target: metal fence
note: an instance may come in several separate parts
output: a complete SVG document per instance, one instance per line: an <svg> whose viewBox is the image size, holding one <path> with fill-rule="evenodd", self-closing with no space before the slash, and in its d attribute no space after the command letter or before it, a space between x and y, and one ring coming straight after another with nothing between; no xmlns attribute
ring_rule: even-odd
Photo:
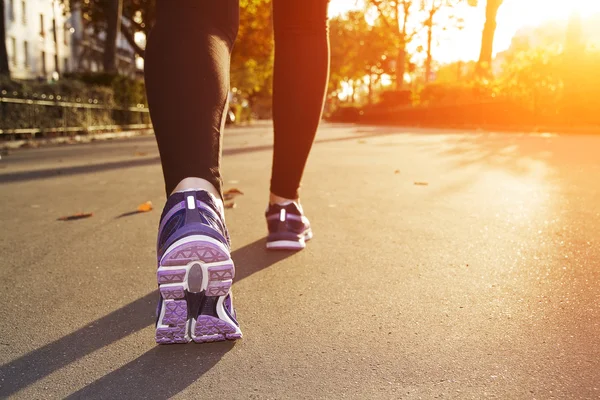
<svg viewBox="0 0 600 400"><path fill-rule="evenodd" d="M119 130L134 130L151 128L148 108L142 104L129 107L119 107L100 103L97 99L89 99L85 100L77 98L68 102L59 95L32 95L28 98L15 92L11 96L6 91L2 91L0 98L0 138L48 136L83 134L95 132L105 132Z"/></svg>

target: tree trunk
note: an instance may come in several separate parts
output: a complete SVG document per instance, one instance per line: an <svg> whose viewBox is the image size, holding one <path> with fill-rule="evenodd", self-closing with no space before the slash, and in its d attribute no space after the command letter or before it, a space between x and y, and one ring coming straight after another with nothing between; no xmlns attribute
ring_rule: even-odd
<svg viewBox="0 0 600 400"><path fill-rule="evenodd" d="M499 8L504 0L487 0L486 9L486 19L482 35L480 55L477 68L479 73L482 73L489 70L492 61L493 45L495 33L497 25L496 19Z"/></svg>
<svg viewBox="0 0 600 400"><path fill-rule="evenodd" d="M0 0L0 75L10 77L10 72L8 60L8 56L6 46L6 30L5 7L5 0Z"/></svg>
<svg viewBox="0 0 600 400"><path fill-rule="evenodd" d="M427 52L425 64L425 82L428 83L430 82L432 69L432 42L433 30L433 26L432 24L428 26L427 39Z"/></svg>
<svg viewBox="0 0 600 400"><path fill-rule="evenodd" d="M368 103L370 106L373 102L373 75L371 70L369 70L369 75L368 73L369 78L368 91Z"/></svg>
<svg viewBox="0 0 600 400"><path fill-rule="evenodd" d="M406 70L406 45L408 41L408 36L407 27L410 9L412 1L405 0L401 3L397 1L397 6L396 11L398 28L400 33L401 47L398 49L396 71L396 89L399 90L403 89L404 85L404 77ZM399 11L402 4L403 14L402 26L400 28L400 18Z"/></svg>
<svg viewBox="0 0 600 400"><path fill-rule="evenodd" d="M107 27L103 60L104 72L117 72L117 40L119 36L121 21L123 2L123 0L105 0L105 9L107 17Z"/></svg>
<svg viewBox="0 0 600 400"><path fill-rule="evenodd" d="M406 51L404 47L400 47L398 51L396 62L396 89L399 90L403 89L404 83L404 77L406 70Z"/></svg>

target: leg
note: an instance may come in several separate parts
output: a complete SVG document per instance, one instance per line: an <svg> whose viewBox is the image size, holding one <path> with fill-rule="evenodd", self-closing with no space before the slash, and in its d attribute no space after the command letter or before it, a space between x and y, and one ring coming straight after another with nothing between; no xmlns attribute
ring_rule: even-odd
<svg viewBox="0 0 600 400"><path fill-rule="evenodd" d="M276 198L297 199L301 179L321 116L328 78L329 62L329 49L327 15L328 0L273 0L274 29L275 33L275 58L273 108L275 138L271 185L271 192Z"/></svg>
<svg viewBox="0 0 600 400"><path fill-rule="evenodd" d="M157 21L149 39L146 58L146 84L151 114L159 147L168 198L160 220L157 245L159 300L155 339L162 344L232 340L240 338L241 334L233 306L231 288L235 271L230 254L230 242L222 211L220 165L223 118L228 99L230 54L236 36L239 20L239 0L157 0Z"/></svg>
<svg viewBox="0 0 600 400"><path fill-rule="evenodd" d="M216 190L216 194L220 196L221 186L220 164L221 152L221 135L224 124L224 114L227 104L229 85L230 54L237 34L239 19L239 0L157 0L157 21L148 40L145 75L148 99L162 163L167 196L184 180L198 183L198 178L209 182Z"/></svg>
<svg viewBox="0 0 600 400"><path fill-rule="evenodd" d="M298 201L298 191L303 172L321 116L328 76L329 62L329 50L327 16L328 0L273 0L275 40L275 58L273 110L275 137L271 184L270 204L266 212L268 232L266 248L276 250L299 250L305 247L305 242L312 238L312 232L308 219L303 215L303 211Z"/></svg>

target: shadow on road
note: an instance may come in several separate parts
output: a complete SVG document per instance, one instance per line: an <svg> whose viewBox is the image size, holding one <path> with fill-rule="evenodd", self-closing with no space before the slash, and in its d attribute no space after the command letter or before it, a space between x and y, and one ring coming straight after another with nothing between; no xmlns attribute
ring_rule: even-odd
<svg viewBox="0 0 600 400"><path fill-rule="evenodd" d="M114 161L110 162L59 168L40 169L28 171L21 171L3 174L0 174L0 184L7 183L37 180L58 177L85 174L120 169L152 165L160 163L160 157L150 157L128 160ZM354 135L334 138L322 139L316 139L315 144L332 142L345 141L380 136L393 135L405 133L404 131L398 129L394 130L390 129L369 130L361 131ZM270 150L274 147L270 144L267 145L253 146L225 149L223 151L223 156L229 156Z"/></svg>
<svg viewBox="0 0 600 400"><path fill-rule="evenodd" d="M110 170L152 165L160 163L160 157L147 158L128 160L110 162L99 164L95 164L75 166L60 168L55 168L26 171L22 171L4 174L0 175L0 183L5 183L27 181L44 179L61 176L66 176L84 174Z"/></svg>
<svg viewBox="0 0 600 400"><path fill-rule="evenodd" d="M236 345L232 342L220 342L206 345L182 345L156 346L138 358L99 379L67 397L67 399L105 399L109 398L136 399L144 398L161 399L168 399L187 387L217 364L224 355Z"/></svg>
<svg viewBox="0 0 600 400"><path fill-rule="evenodd" d="M74 332L0 367L0 398L5 398L79 359L95 351L143 329L153 324L155 320L155 309L158 292L155 290L138 299ZM156 346L135 360L99 379L72 395L71 398L111 397L116 398L167 398L184 389L216 364L224 354L234 346L230 343L221 343L208 345ZM238 268L236 272L236 282L271 266L294 254L293 252L266 252L264 238L255 241L233 252L232 257Z"/></svg>

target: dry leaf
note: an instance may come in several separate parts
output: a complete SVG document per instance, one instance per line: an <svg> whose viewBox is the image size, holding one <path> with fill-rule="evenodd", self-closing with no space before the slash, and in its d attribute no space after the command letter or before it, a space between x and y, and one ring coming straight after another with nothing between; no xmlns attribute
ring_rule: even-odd
<svg viewBox="0 0 600 400"><path fill-rule="evenodd" d="M361 140L363 139L357 141L359 142L357 143L361 144L365 144L366 142L366 140Z"/></svg>
<svg viewBox="0 0 600 400"><path fill-rule="evenodd" d="M225 209L232 209L237 207L236 203L232 201L232 202L225 203L224 206Z"/></svg>
<svg viewBox="0 0 600 400"><path fill-rule="evenodd" d="M135 151L134 156L145 156L149 153L145 152L138 152L140 151L136 152Z"/></svg>
<svg viewBox="0 0 600 400"><path fill-rule="evenodd" d="M224 200L230 200L237 196L238 195L243 195L244 193L238 189L237 188L233 188L226 190L223 194Z"/></svg>
<svg viewBox="0 0 600 400"><path fill-rule="evenodd" d="M426 182L414 182L414 185L423 186L428 186L428 183Z"/></svg>
<svg viewBox="0 0 600 400"><path fill-rule="evenodd" d="M147 202L141 204L137 207L137 211L140 212L148 212L152 210L153 208L152 202L151 201L147 201Z"/></svg>
<svg viewBox="0 0 600 400"><path fill-rule="evenodd" d="M227 190L226 189L225 194L236 194L243 195L244 193L240 190L236 188L231 188Z"/></svg>
<svg viewBox="0 0 600 400"><path fill-rule="evenodd" d="M58 220L63 221L70 221L75 220L88 218L93 216L93 213L78 213L76 214L62 217L58 218Z"/></svg>
<svg viewBox="0 0 600 400"><path fill-rule="evenodd" d="M399 171L398 169L394 171L394 174L399 174L400 173L400 169Z"/></svg>

